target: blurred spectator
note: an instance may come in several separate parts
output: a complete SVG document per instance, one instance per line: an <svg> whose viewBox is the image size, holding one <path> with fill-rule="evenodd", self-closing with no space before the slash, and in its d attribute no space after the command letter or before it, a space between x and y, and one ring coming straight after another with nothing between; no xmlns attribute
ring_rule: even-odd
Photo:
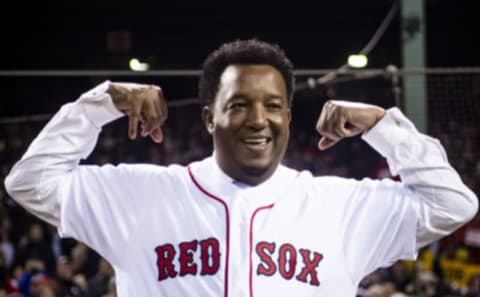
<svg viewBox="0 0 480 297"><path fill-rule="evenodd" d="M5 265L8 270L12 265L14 260L15 252L14 246L10 239L11 226L11 222L7 214L5 213L0 216L0 253L3 254Z"/></svg>
<svg viewBox="0 0 480 297"><path fill-rule="evenodd" d="M93 250L88 248L85 244L81 243L77 243L72 249L70 254L72 271L74 275L83 275L87 278L91 278L97 273L97 269L99 258L98 254Z"/></svg>
<svg viewBox="0 0 480 297"><path fill-rule="evenodd" d="M43 261L39 259L29 259L31 258L25 260L25 268L19 278L18 285L20 291L24 297L32 297L32 281L36 280L34 276L41 275L47 278L47 274L45 272L45 265ZM42 290L38 289L37 292ZM40 281L40 276L38 280Z"/></svg>
<svg viewBox="0 0 480 297"><path fill-rule="evenodd" d="M2 291L6 293L6 289L8 278L7 276L8 272L6 264L5 258L2 252L0 250L0 292Z"/></svg>
<svg viewBox="0 0 480 297"><path fill-rule="evenodd" d="M84 284L82 281L81 277L75 277L73 273L72 265L66 256L62 256L57 259L57 263L56 276L58 281L59 291L61 292L61 296L75 297L86 296L86 292Z"/></svg>
<svg viewBox="0 0 480 297"><path fill-rule="evenodd" d="M416 281L416 286L417 288L416 292L418 297L433 297L438 296L437 292L438 282L438 278L432 272L428 271L423 271L418 274Z"/></svg>
<svg viewBox="0 0 480 297"><path fill-rule="evenodd" d="M479 297L480 293L480 275L475 275L469 280L469 284L467 290L467 294L466 292L465 297Z"/></svg>
<svg viewBox="0 0 480 297"><path fill-rule="evenodd" d="M43 263L42 269L46 269L49 273L53 273L55 270L55 261L52 249L50 244L46 238L43 227L41 223L34 223L29 228L27 236L23 237L19 244L17 253L16 258L16 262L21 265L26 266L26 262L36 260Z"/></svg>
<svg viewBox="0 0 480 297"><path fill-rule="evenodd" d="M369 287L365 293L365 297L390 297L394 292L395 294L395 289L393 284L389 282L382 284L375 284Z"/></svg>
<svg viewBox="0 0 480 297"><path fill-rule="evenodd" d="M104 259L100 259L98 266L98 270L94 277L89 280L88 285L88 291L89 297L101 297L109 293L111 285L111 280L114 276L114 271L110 264Z"/></svg>
<svg viewBox="0 0 480 297"><path fill-rule="evenodd" d="M406 267L403 262L396 262L389 270L389 278L392 282L393 283L396 290L397 291L402 292L406 292L407 288L408 285L412 283L412 278Z"/></svg>
<svg viewBox="0 0 480 297"><path fill-rule="evenodd" d="M117 297L116 290L116 286L115 277L111 277L113 278L110 278L108 288L108 292L104 295L101 296L103 297Z"/></svg>
<svg viewBox="0 0 480 297"><path fill-rule="evenodd" d="M59 296L58 286L55 279L45 274L41 273L36 273L38 274L33 275L31 279L31 285L30 287L31 297L55 297Z"/></svg>

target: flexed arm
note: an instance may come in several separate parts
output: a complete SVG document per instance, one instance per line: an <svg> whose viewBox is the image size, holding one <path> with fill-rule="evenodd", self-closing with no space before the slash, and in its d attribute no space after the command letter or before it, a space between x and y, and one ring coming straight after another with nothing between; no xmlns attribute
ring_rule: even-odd
<svg viewBox="0 0 480 297"><path fill-rule="evenodd" d="M419 202L417 213L417 248L424 246L449 234L473 218L478 208L478 200L474 193L465 186L457 172L450 166L445 152L439 141L417 131L415 127L396 107L385 111L379 107L366 104L341 101L329 101L324 106L317 125L317 129L322 136L319 145L319 149L326 149L332 146L345 137L350 137L363 133L362 138L387 159L391 173L395 175L400 175L402 182Z"/></svg>
<svg viewBox="0 0 480 297"><path fill-rule="evenodd" d="M165 120L167 115L166 106L161 90L157 86L123 83L113 83L108 81L85 93L75 102L66 104L54 116L31 144L21 160L16 163L5 180L5 185L8 193L20 204L33 214L56 226L59 224L60 198L57 194L59 187L66 175L77 167L81 159L85 159L93 151L102 126L126 114L130 117L129 132L130 138L135 139L139 122L142 129L142 136L150 135L154 141L160 142L162 138L160 127Z"/></svg>

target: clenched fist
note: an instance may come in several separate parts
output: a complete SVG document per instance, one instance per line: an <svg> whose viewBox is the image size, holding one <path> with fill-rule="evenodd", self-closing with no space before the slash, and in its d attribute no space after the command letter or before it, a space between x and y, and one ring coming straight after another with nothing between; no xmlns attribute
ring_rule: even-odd
<svg viewBox="0 0 480 297"><path fill-rule="evenodd" d="M324 150L331 147L344 138L355 136L368 130L372 127L384 116L385 112L383 108L373 105L361 103L335 100L329 100L324 105L315 129L322 135L322 136L318 144L319 149Z"/></svg>
<svg viewBox="0 0 480 297"><path fill-rule="evenodd" d="M112 100L117 109L125 113L129 118L129 130L128 134L131 139L136 139L138 128L140 123L142 137L149 135L153 141L159 144L163 139L163 135L160 128L167 118L168 112L163 93L160 87L153 85L130 83L124 83L112 82L107 91L112 98Z"/></svg>

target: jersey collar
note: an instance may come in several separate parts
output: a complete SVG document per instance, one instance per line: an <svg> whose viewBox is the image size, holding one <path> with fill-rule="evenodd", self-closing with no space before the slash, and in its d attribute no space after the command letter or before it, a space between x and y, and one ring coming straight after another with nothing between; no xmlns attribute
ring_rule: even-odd
<svg viewBox="0 0 480 297"><path fill-rule="evenodd" d="M221 198L228 202L234 199L244 199L257 202L260 204L268 203L272 203L278 199L282 193L286 193L286 190L295 180L298 175L297 171L281 165L279 165L272 176L264 182L255 186L249 185L235 180L222 171L217 162L214 153L213 155L201 161L192 163L190 167L193 176L202 188L213 195Z"/></svg>

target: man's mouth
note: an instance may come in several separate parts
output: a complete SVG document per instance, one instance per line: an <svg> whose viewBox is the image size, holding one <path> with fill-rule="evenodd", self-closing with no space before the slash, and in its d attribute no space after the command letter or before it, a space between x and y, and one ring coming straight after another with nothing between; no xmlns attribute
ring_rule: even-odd
<svg viewBox="0 0 480 297"><path fill-rule="evenodd" d="M251 149L256 150L262 150L267 148L272 139L271 137L257 136L255 137L250 137L242 138L241 141L245 144Z"/></svg>

